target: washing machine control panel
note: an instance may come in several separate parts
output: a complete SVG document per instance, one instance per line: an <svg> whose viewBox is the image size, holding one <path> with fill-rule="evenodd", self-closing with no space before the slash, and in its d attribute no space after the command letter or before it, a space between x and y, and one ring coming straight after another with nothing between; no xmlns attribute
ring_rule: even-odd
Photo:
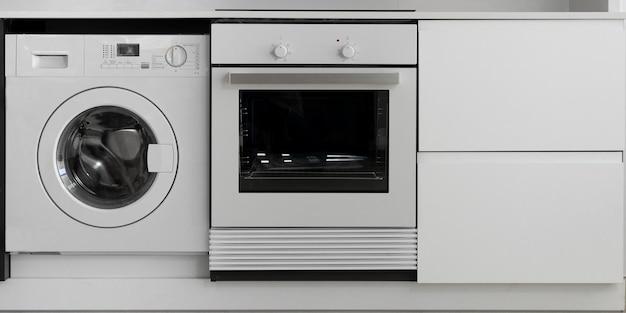
<svg viewBox="0 0 626 313"><path fill-rule="evenodd" d="M200 35L85 35L85 76L130 76L151 77L155 76L172 77L199 77L208 76L209 69L208 58L208 36Z"/></svg>

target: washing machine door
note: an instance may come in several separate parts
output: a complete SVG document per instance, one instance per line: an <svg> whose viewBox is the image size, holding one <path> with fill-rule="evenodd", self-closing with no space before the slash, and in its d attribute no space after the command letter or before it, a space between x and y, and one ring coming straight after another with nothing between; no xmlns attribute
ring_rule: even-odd
<svg viewBox="0 0 626 313"><path fill-rule="evenodd" d="M38 149L38 168L43 185L51 199L61 211L77 221L91 226L108 228L125 226L137 222L152 213L166 198L176 178L178 154L175 136L167 119L155 104L138 93L123 88L101 87L83 91L69 98L54 111L42 131Z"/></svg>

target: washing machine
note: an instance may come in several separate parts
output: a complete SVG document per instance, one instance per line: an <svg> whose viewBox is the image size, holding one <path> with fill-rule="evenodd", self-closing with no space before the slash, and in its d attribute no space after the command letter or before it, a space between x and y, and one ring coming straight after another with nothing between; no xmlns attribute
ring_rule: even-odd
<svg viewBox="0 0 626 313"><path fill-rule="evenodd" d="M208 35L6 35L6 155L6 245L9 252L96 253L104 252L133 253L204 253L208 252L209 199L209 92Z"/></svg>

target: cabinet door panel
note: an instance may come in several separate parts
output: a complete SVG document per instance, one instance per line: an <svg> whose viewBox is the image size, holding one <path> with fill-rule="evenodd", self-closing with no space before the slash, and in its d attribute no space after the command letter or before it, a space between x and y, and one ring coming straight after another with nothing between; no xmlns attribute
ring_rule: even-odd
<svg viewBox="0 0 626 313"><path fill-rule="evenodd" d="M419 151L539 151L624 150L624 130L626 74L625 55L626 38L623 21L419 21Z"/></svg>
<svg viewBox="0 0 626 313"><path fill-rule="evenodd" d="M418 158L418 283L620 283L623 279L622 257L623 187L622 152L598 152L578 153L556 152L548 153L530 152L510 153L419 153Z"/></svg>

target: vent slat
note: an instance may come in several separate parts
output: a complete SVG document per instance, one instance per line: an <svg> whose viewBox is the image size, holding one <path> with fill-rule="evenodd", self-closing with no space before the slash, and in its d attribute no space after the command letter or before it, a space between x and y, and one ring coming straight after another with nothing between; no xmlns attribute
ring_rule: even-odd
<svg viewBox="0 0 626 313"><path fill-rule="evenodd" d="M249 238L251 239L233 240L221 240L217 239L213 241L213 245L247 244L306 244L304 245L313 244L373 244L405 244L417 244L416 240L412 239L396 239L392 240L386 239L347 239L343 238L339 239L312 239L302 240L295 238L290 238L266 240L255 238Z"/></svg>
<svg viewBox="0 0 626 313"><path fill-rule="evenodd" d="M223 229L212 229L210 233L209 266L210 271L258 271L295 270L299 271L354 270L417 270L417 229L362 228L354 229L238 229L221 228Z"/></svg>
<svg viewBox="0 0 626 313"><path fill-rule="evenodd" d="M381 233L377 234L353 233L324 234L298 234L290 232L291 233L271 234L266 234L252 233L235 235L218 233L211 232L211 236L215 239L226 240L236 240L244 238L274 239L295 238L302 239L311 238L315 239L328 238L336 239L337 238L358 238L362 239L369 238L379 239L394 238L406 238L406 234L399 234Z"/></svg>
<svg viewBox="0 0 626 313"><path fill-rule="evenodd" d="M364 244L319 244L313 245L291 244L277 244L273 245L267 244L236 245L210 245L210 250L218 250L222 249L227 250L264 249L268 250L275 249L287 249L291 250L306 249L378 249L409 249L413 250L416 245L415 244L407 245L386 245Z"/></svg>
<svg viewBox="0 0 626 313"><path fill-rule="evenodd" d="M388 255L356 255L358 254L350 255L292 255L294 254L286 255L259 254L261 255L212 255L212 261L222 261L229 260L227 261L246 260L407 260L412 261L416 258L414 254Z"/></svg>
<svg viewBox="0 0 626 313"><path fill-rule="evenodd" d="M382 233L396 234L409 233L416 233L415 228L333 228L247 228L214 228L210 230L212 235L235 235L239 234L246 235L257 234L261 235L284 234L294 234L298 235L311 234L327 235L338 234L347 234L352 233L370 235Z"/></svg>
<svg viewBox="0 0 626 313"><path fill-rule="evenodd" d="M385 255L406 254L415 254L415 250L414 247L407 247L404 250L383 248L379 249L329 249L325 248L313 249L300 249L295 252L299 255L326 255L330 254L337 255L349 255L364 254L377 255L381 254ZM229 249L227 250L223 249L217 250L213 249L209 254L214 256L227 255L263 255L269 252L265 249L243 249L239 250L235 249ZM293 249L273 249L269 255L278 255L276 256L294 254Z"/></svg>
<svg viewBox="0 0 626 313"><path fill-rule="evenodd" d="M360 270L364 271L381 270L416 270L418 266L409 266L365 265L356 265L342 266L338 265L330 266L326 265L316 266L287 266L283 265L275 266L265 265L267 266L250 265L246 266L213 266L209 269L212 271L331 271L335 270L340 271L351 271Z"/></svg>

